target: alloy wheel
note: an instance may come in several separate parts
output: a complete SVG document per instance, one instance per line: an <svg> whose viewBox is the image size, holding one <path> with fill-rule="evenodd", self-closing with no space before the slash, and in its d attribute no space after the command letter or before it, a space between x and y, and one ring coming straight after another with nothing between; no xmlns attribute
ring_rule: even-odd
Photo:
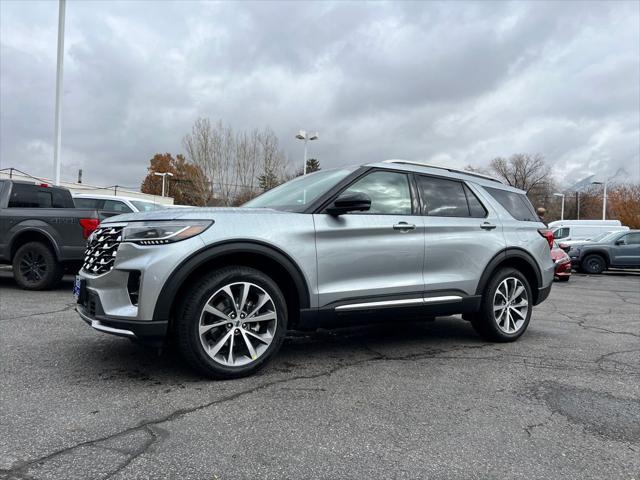
<svg viewBox="0 0 640 480"><path fill-rule="evenodd" d="M243 366L255 361L264 354L272 343L277 326L277 313L273 299L263 288L251 282L237 282L226 285L215 292L206 302L201 313L199 323L199 338L206 354L216 362L222 365L234 367Z"/></svg>
<svg viewBox="0 0 640 480"><path fill-rule="evenodd" d="M499 329L503 332L509 334L513 334L520 330L526 321L528 310L528 299L527 290L520 279L513 277L508 277L500 283L494 295L493 304L494 319Z"/></svg>
<svg viewBox="0 0 640 480"><path fill-rule="evenodd" d="M39 282L46 274L46 265L44 257L40 253L28 250L20 260L19 269L21 274L28 282L33 283Z"/></svg>

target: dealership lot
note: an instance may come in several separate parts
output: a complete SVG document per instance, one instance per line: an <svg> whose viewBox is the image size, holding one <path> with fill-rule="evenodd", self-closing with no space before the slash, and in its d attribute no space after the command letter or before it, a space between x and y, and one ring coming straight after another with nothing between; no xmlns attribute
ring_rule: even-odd
<svg viewBox="0 0 640 480"><path fill-rule="evenodd" d="M158 354L123 339L96 333L74 314L70 277L55 291L34 293L17 289L8 271L0 271L0 478L368 478L640 478L640 273L622 272L596 276L574 275L568 284L555 284L548 301L536 308L529 331L518 343L490 344L482 342L467 323L456 318L439 318L434 322L391 324L290 336L274 362L258 376L227 382L206 381L190 371L175 353Z"/></svg>

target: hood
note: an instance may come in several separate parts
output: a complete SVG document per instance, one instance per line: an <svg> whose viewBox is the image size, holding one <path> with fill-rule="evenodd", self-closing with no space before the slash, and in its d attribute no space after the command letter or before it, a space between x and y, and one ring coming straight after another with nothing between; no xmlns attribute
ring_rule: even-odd
<svg viewBox="0 0 640 480"><path fill-rule="evenodd" d="M181 220L185 219L194 220L214 220L217 215L253 215L294 214L294 213L270 209L262 208L228 207L194 207L192 208L168 209L163 209L145 212L138 212L114 216L104 220L102 224L113 223L147 221L160 221Z"/></svg>

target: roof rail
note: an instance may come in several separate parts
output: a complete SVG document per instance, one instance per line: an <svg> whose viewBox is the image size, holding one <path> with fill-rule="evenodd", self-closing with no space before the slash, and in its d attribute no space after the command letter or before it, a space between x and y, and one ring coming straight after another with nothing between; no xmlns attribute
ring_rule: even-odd
<svg viewBox="0 0 640 480"><path fill-rule="evenodd" d="M419 166L425 167L445 170L454 173L462 174L472 176L499 183L504 184L501 180L491 176L479 173L462 170L419 162L406 160L400 160L392 159L390 160L384 160L383 163L403 164Z"/></svg>

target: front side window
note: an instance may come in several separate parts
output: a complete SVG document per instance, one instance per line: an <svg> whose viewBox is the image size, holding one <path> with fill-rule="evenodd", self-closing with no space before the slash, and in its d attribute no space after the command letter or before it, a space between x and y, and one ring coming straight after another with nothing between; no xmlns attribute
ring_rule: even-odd
<svg viewBox="0 0 640 480"><path fill-rule="evenodd" d="M640 245L640 233L632 233L625 235L620 238L624 245Z"/></svg>
<svg viewBox="0 0 640 480"><path fill-rule="evenodd" d="M104 210L110 212L124 213L128 213L132 212L132 209L124 203L120 201L106 200L104 206Z"/></svg>
<svg viewBox="0 0 640 480"><path fill-rule="evenodd" d="M144 212L156 210L162 208L162 207L157 204L152 203L150 202L131 200L131 202L140 212Z"/></svg>
<svg viewBox="0 0 640 480"><path fill-rule="evenodd" d="M369 174L358 180L342 193L364 193L370 197L371 201L371 208L367 211L359 213L366 214L401 215L411 215L412 211L411 202L411 196L408 178L406 174L394 172L378 171Z"/></svg>
<svg viewBox="0 0 640 480"><path fill-rule="evenodd" d="M570 231L571 230L567 227L563 227L565 228L560 228L554 231L554 238L556 239L560 239L564 238L569 237Z"/></svg>

